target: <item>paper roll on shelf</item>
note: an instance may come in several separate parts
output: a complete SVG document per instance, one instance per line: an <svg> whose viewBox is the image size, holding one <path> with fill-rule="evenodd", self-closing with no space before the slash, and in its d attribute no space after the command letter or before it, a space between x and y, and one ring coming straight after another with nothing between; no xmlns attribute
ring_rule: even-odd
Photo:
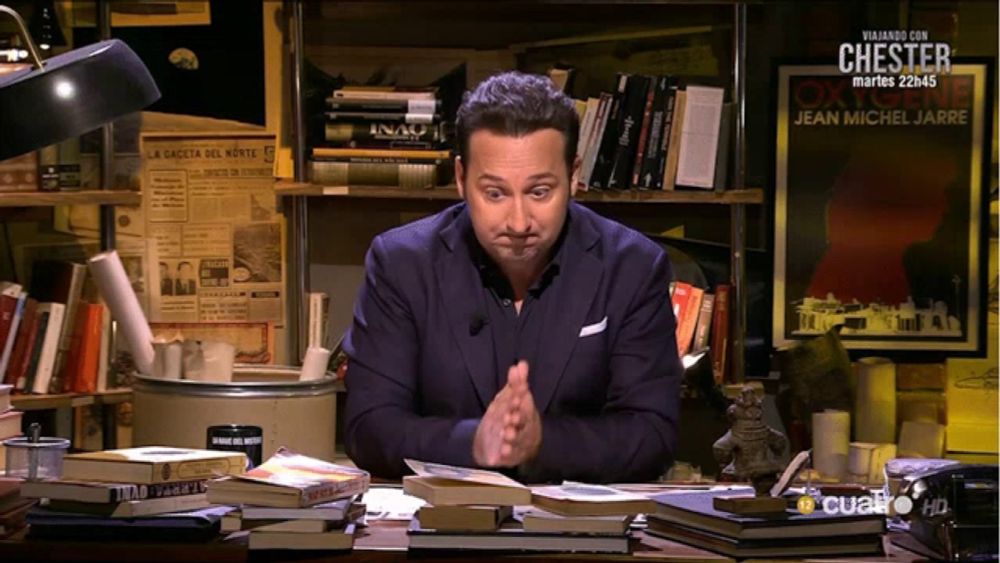
<svg viewBox="0 0 1000 563"><path fill-rule="evenodd" d="M855 428L855 440L860 442L879 443L896 443L896 367L889 359L876 357L866 357L857 361L858 380L854 412Z"/></svg>
<svg viewBox="0 0 1000 563"><path fill-rule="evenodd" d="M152 344L153 336L148 323L118 255L115 250L98 254L87 261L100 294L108 306L114 319L118 321L120 332L126 341L140 372L147 374L152 373L154 361L154 352Z"/></svg>
<svg viewBox="0 0 1000 563"><path fill-rule="evenodd" d="M812 414L813 467L823 476L841 479L845 475L847 468L850 438L850 414L844 411L828 409L822 412L816 412Z"/></svg>
<svg viewBox="0 0 1000 563"><path fill-rule="evenodd" d="M301 370L300 376L300 380L304 381L308 381L320 379L325 376L331 355L331 351L325 348L316 346L308 346Z"/></svg>

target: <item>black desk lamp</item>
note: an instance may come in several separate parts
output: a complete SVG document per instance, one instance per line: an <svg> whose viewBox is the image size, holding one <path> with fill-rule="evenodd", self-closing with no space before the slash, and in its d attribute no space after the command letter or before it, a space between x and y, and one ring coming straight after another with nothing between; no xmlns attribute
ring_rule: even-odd
<svg viewBox="0 0 1000 563"><path fill-rule="evenodd" d="M113 39L82 47L42 61L22 19L13 9L0 4L0 13L10 15L17 23L33 63L33 67L0 76L0 160L26 153L82 134L130 113L141 110L160 98L160 93L149 71L135 53L123 42Z"/></svg>

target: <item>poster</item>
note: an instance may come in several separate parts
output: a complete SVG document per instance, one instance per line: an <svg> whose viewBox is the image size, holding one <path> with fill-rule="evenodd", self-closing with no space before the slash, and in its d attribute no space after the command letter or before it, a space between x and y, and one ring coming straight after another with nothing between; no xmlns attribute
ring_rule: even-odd
<svg viewBox="0 0 1000 563"><path fill-rule="evenodd" d="M282 323L284 280L284 226L273 190L274 136L258 134L203 135L143 134L141 151L145 155L143 174L143 218L152 249L149 255L151 321L168 323L227 322Z"/></svg>
<svg viewBox="0 0 1000 563"><path fill-rule="evenodd" d="M834 66L780 66L778 73L775 188L775 266L773 335L775 347L818 335L839 324L841 338L848 349L972 352L982 351L986 257L981 230L985 210L984 143L989 137L986 116L987 66L979 64L952 64L950 74L938 74L934 86L857 87Z"/></svg>

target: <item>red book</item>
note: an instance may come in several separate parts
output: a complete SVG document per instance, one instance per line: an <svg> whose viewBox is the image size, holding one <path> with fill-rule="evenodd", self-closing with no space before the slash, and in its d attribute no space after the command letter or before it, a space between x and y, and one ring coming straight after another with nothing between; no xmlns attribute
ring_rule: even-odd
<svg viewBox="0 0 1000 563"><path fill-rule="evenodd" d="M27 373L28 365L33 347L38 325L38 320L36 312L38 303L35 299L29 297L26 302L23 316L19 328L11 358L8 365L4 380L6 384L14 385L15 390L23 391L24 379Z"/></svg>
<svg viewBox="0 0 1000 563"><path fill-rule="evenodd" d="M22 287L18 284L10 282L0 282L0 350L3 350L5 344L10 335L10 328L12 323L18 300Z"/></svg>
<svg viewBox="0 0 1000 563"><path fill-rule="evenodd" d="M76 374L73 391L79 393L93 393L97 391L98 379L98 369L103 323L103 307L99 304L86 303L82 305L79 315L83 318L80 339L79 352L76 362Z"/></svg>
<svg viewBox="0 0 1000 563"><path fill-rule="evenodd" d="M678 355L682 357L689 352L692 343L704 293L703 289L689 285L689 296L685 307L680 318L677 334L678 350Z"/></svg>
<svg viewBox="0 0 1000 563"><path fill-rule="evenodd" d="M729 285L721 284L716 287L714 311L711 332L711 345L712 363L714 379L717 384L722 384L726 378L728 352L729 320Z"/></svg>

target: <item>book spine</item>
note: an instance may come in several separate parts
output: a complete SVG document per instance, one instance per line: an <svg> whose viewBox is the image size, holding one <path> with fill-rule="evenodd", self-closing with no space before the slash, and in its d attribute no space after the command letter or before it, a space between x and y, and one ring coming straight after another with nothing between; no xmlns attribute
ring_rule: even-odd
<svg viewBox="0 0 1000 563"><path fill-rule="evenodd" d="M611 104L612 98L611 94L602 92L599 98L595 120L588 137L583 164L583 170L581 176L581 181L584 191L590 188L597 154L607 123L608 112Z"/></svg>
<svg viewBox="0 0 1000 563"><path fill-rule="evenodd" d="M725 379L727 363L727 349L729 333L729 285L721 284L716 287L714 311L711 330L712 334L711 338L712 344L711 348L713 376L717 384L722 384Z"/></svg>
<svg viewBox="0 0 1000 563"><path fill-rule="evenodd" d="M246 468L234 458L224 458L223 459L195 460L176 462L159 462L153 464L149 481L145 484L154 485L167 484L179 482L207 480L222 476L242 474Z"/></svg>
<svg viewBox="0 0 1000 563"><path fill-rule="evenodd" d="M702 289L697 287L691 286L688 300L680 322L680 329L678 333L679 356L684 356L689 352L694 335L697 320L701 305L701 301L704 293Z"/></svg>
<svg viewBox="0 0 1000 563"><path fill-rule="evenodd" d="M621 127L622 111L629 75L621 73L617 75L617 87L612 96L610 107L607 114L607 121L602 133L598 149L596 153L595 162L590 180L590 187L596 189L607 189L619 133Z"/></svg>
<svg viewBox="0 0 1000 563"><path fill-rule="evenodd" d="M655 160L651 165L653 168L653 181L652 188L657 190L664 189L664 171L666 164L672 132L673 119L675 114L676 99L678 90L675 77L668 77L668 86L664 96L663 105L663 119L662 130L660 134L660 146Z"/></svg>
<svg viewBox="0 0 1000 563"><path fill-rule="evenodd" d="M27 393L37 393L44 394L48 389L36 391L35 382L37 378L38 367L45 341L45 336L50 320L51 312L43 309L45 304L40 304L36 314L38 321L34 335L34 339L28 359L22 389Z"/></svg>
<svg viewBox="0 0 1000 563"><path fill-rule="evenodd" d="M686 111L686 92L679 89L675 96L675 101L670 130L669 144L666 156L663 177L663 190L674 190L676 186L676 180L682 135L682 125Z"/></svg>
<svg viewBox="0 0 1000 563"><path fill-rule="evenodd" d="M647 143L649 139L654 102L657 97L659 81L654 78L647 78L647 88L646 103L643 112L642 121L634 153L634 161L633 163L630 187L637 189L642 187L641 183L642 166L645 156Z"/></svg>
<svg viewBox="0 0 1000 563"><path fill-rule="evenodd" d="M447 163L451 159L433 159L385 156L381 157L349 156L343 157L329 157L313 158L312 161L320 163L345 163L368 164L416 164L439 165Z"/></svg>
<svg viewBox="0 0 1000 563"><path fill-rule="evenodd" d="M318 159L352 157L400 157L427 160L448 159L452 156L450 150L405 150L383 149L345 148L315 147L312 151L312 155L314 159Z"/></svg>
<svg viewBox="0 0 1000 563"><path fill-rule="evenodd" d="M301 490L301 506L311 506L325 502L339 499L354 495L363 493L367 488L366 484L359 480L346 482L325 483L309 486Z"/></svg>
<svg viewBox="0 0 1000 563"><path fill-rule="evenodd" d="M699 352L705 349L708 345L713 312L714 308L714 295L709 293L704 293L695 331L694 343L692 347L692 352Z"/></svg>
<svg viewBox="0 0 1000 563"><path fill-rule="evenodd" d="M634 187L641 189L653 189L656 173L656 165L662 146L661 136L663 131L664 99L667 93L669 81L667 76L658 76L650 90L651 96L651 108L648 126L648 136L636 168Z"/></svg>
<svg viewBox="0 0 1000 563"><path fill-rule="evenodd" d="M364 89L345 88L332 91L332 97L336 99L364 99L395 100L432 100L436 99L436 95L434 91L400 91L362 88Z"/></svg>
<svg viewBox="0 0 1000 563"><path fill-rule="evenodd" d="M433 124L441 122L441 114L423 113L403 113L381 112L326 112L326 119L330 122L362 122L377 121L398 122L408 124Z"/></svg>
<svg viewBox="0 0 1000 563"><path fill-rule="evenodd" d="M325 128L325 140L332 143L341 143L359 147L397 146L421 148L433 148L446 140L446 124L408 123L380 120L365 122L348 122L326 123Z"/></svg>
<svg viewBox="0 0 1000 563"><path fill-rule="evenodd" d="M14 347L25 312L27 298L27 294L23 292L18 297L16 305L6 337L0 359L0 382L6 382L6 375L10 360L13 354Z"/></svg>
<svg viewBox="0 0 1000 563"><path fill-rule="evenodd" d="M343 98L331 97L326 99L327 110L346 112L377 112L381 113L392 112L404 113L435 114L441 111L441 101L436 99L427 100L421 99L389 99L367 98Z"/></svg>
<svg viewBox="0 0 1000 563"><path fill-rule="evenodd" d="M634 154L637 144L649 87L649 78L645 76L633 75L628 78L619 127L610 171L607 184L607 189L626 189L630 183Z"/></svg>
<svg viewBox="0 0 1000 563"><path fill-rule="evenodd" d="M436 186L439 182L439 166L435 164L403 164L309 161L307 165L308 175L312 182L333 185L371 185L394 186L411 189L421 189Z"/></svg>
<svg viewBox="0 0 1000 563"><path fill-rule="evenodd" d="M148 499L172 497L207 493L207 480L193 480L189 481L148 485L142 487L142 499Z"/></svg>
<svg viewBox="0 0 1000 563"><path fill-rule="evenodd" d="M20 285L5 283L5 285L0 293L0 349L6 346L6 342L10 339L10 329L22 293Z"/></svg>
<svg viewBox="0 0 1000 563"><path fill-rule="evenodd" d="M50 303L48 309L49 316L40 351L35 378L32 388L35 393L43 394L54 392L50 385L53 379L55 363L65 315L65 305L61 303ZM62 392L61 386L56 392Z"/></svg>
<svg viewBox="0 0 1000 563"><path fill-rule="evenodd" d="M720 122L720 127L718 148L716 158L716 165L714 177L714 190L720 192L729 189L729 164L730 154L732 150L731 145L732 134L735 106L731 101L723 104Z"/></svg>
<svg viewBox="0 0 1000 563"><path fill-rule="evenodd" d="M30 353L33 347L38 320L36 312L37 308L37 301L29 297L26 301L24 312L7 372L5 374L5 383L13 385L15 389L23 391L27 370L27 363L30 359Z"/></svg>

